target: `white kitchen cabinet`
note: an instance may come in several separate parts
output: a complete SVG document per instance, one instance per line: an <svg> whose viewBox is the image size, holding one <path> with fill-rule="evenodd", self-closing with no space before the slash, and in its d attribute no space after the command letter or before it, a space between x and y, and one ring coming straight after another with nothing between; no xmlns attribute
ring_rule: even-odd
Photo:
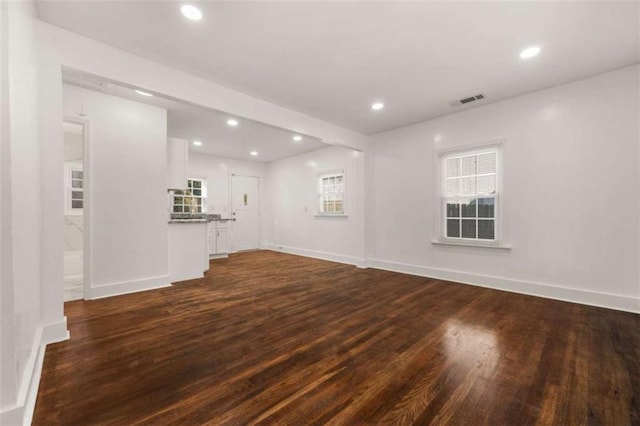
<svg viewBox="0 0 640 426"><path fill-rule="evenodd" d="M175 138L168 138L167 143L167 166L168 174L167 187L170 189L187 189L188 171L188 141L183 139Z"/></svg>
<svg viewBox="0 0 640 426"><path fill-rule="evenodd" d="M231 250L231 232L229 222L230 221L222 220L220 221L215 221L209 222L208 230L209 252L210 257L225 257Z"/></svg>
<svg viewBox="0 0 640 426"><path fill-rule="evenodd" d="M217 232L216 237L216 246L217 254L228 254L231 250L231 232L228 221L219 221L215 223Z"/></svg>

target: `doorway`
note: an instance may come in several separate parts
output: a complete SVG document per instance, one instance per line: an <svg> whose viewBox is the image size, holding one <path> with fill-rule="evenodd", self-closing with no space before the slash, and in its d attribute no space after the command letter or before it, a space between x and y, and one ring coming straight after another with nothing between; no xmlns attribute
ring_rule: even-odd
<svg viewBox="0 0 640 426"><path fill-rule="evenodd" d="M244 176L232 174L231 184L233 229L232 230L232 249L234 252L247 250L255 250L259 249L260 241L260 227L259 196L260 182L259 177L251 176Z"/></svg>
<svg viewBox="0 0 640 426"><path fill-rule="evenodd" d="M84 212L85 202L84 149L85 129L83 123L65 120L63 124L64 134L64 223L63 233L64 237L64 301L84 299L83 279L84 275Z"/></svg>

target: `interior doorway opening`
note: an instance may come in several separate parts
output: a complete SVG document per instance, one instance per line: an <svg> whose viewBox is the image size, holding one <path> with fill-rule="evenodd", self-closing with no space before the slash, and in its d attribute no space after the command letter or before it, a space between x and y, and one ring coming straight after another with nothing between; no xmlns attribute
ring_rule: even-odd
<svg viewBox="0 0 640 426"><path fill-rule="evenodd" d="M63 232L64 236L64 301L84 299L84 223L85 192L84 165L84 151L85 127L83 123L66 120L63 122L64 134L64 226Z"/></svg>

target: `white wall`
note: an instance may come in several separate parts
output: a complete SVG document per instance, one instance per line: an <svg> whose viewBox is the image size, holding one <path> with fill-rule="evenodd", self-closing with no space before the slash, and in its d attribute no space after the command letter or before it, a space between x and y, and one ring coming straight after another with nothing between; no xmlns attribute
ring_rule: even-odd
<svg viewBox="0 0 640 426"><path fill-rule="evenodd" d="M372 204L374 266L593 304L640 311L640 291L638 261L639 209L639 127L639 67L635 66L377 135L372 138L373 158L373 189ZM433 246L435 193L434 158L436 149L448 148L504 138L504 224L513 248L509 250Z"/></svg>
<svg viewBox="0 0 640 426"><path fill-rule="evenodd" d="M58 230L60 238L45 238L51 235L42 230L43 224L47 223L43 206L49 199L41 197L47 192L49 175L47 142L58 143L61 160L62 134L49 134L54 120L61 131L59 100L55 87L59 90L60 70L48 68L46 58L42 51L36 28L34 4L27 2L1 2L0 6L1 36L2 136L0 154L1 191L0 228L1 319L2 347L0 354L1 373L0 424L29 423L39 382L39 372L46 343L67 339L66 322L62 312L62 272L58 278L50 266L51 244L60 243L57 250L60 261L58 268L62 271L62 220ZM62 197L61 188L57 196ZM57 217L62 218L61 209ZM57 184L62 187L61 178Z"/></svg>
<svg viewBox="0 0 640 426"><path fill-rule="evenodd" d="M166 161L166 110L156 107L68 85L63 85L63 107L65 116L77 117L82 107L89 124L89 146L85 155L89 160L89 166L85 168L85 215L89 214L91 224L84 231L90 233L90 247L84 247L90 251L91 260L85 270L85 277L91 284L88 298L93 298L169 285L168 268Z"/></svg>
<svg viewBox="0 0 640 426"><path fill-rule="evenodd" d="M268 186L267 229L268 247L289 252L335 260L358 265L362 265L364 254L364 197L363 190L364 156L361 152L339 147L329 147L267 164ZM348 217L314 217L318 209L317 184L318 174L337 169L344 169L346 178L346 199L345 206Z"/></svg>

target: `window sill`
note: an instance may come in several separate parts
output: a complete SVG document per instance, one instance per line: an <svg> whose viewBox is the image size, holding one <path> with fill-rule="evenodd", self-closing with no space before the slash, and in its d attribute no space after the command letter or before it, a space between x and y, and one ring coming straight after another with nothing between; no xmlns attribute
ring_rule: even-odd
<svg viewBox="0 0 640 426"><path fill-rule="evenodd" d="M452 241L436 240L432 240L431 243L432 245L455 246L469 247L480 248L485 248L503 250L511 250L513 246L506 244L488 243L484 243L480 242L478 243L466 241Z"/></svg>
<svg viewBox="0 0 640 426"><path fill-rule="evenodd" d="M318 213L314 214L315 219L316 218L345 218L349 216L346 214L340 214L322 213Z"/></svg>

